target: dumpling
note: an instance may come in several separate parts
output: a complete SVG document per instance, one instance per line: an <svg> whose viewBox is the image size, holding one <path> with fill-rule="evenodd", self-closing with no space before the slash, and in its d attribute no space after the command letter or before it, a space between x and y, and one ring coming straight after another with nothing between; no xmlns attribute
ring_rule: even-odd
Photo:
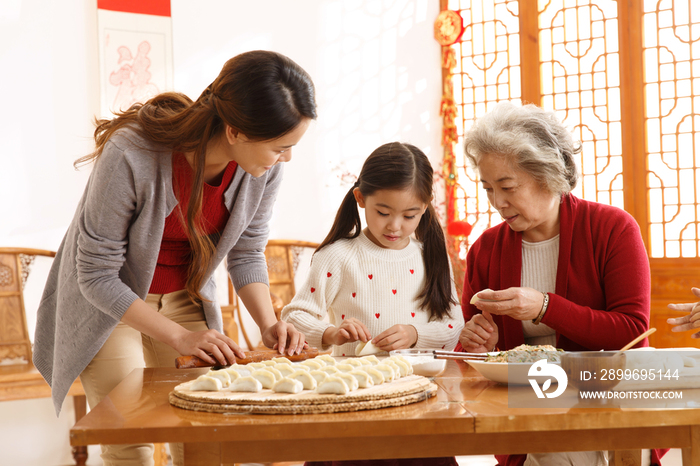
<svg viewBox="0 0 700 466"><path fill-rule="evenodd" d="M190 387L190 390L195 391L218 391L222 389L222 384L220 379L216 378L206 375L202 375L195 380Z"/></svg>
<svg viewBox="0 0 700 466"><path fill-rule="evenodd" d="M276 381L275 375L268 370L264 369L259 369L252 372L252 377L260 382L263 388L269 389L272 388Z"/></svg>
<svg viewBox="0 0 700 466"><path fill-rule="evenodd" d="M317 360L317 358L313 358L315 359L309 359L301 362L299 365L311 368L312 370L316 370L321 368L325 366L327 364L321 360Z"/></svg>
<svg viewBox="0 0 700 466"><path fill-rule="evenodd" d="M322 361L327 365L334 365L336 364L336 360L331 356L327 354L323 354L317 357L314 359Z"/></svg>
<svg viewBox="0 0 700 466"><path fill-rule="evenodd" d="M292 361L285 357L276 357L271 360L273 361L277 364L281 363L292 364Z"/></svg>
<svg viewBox="0 0 700 466"><path fill-rule="evenodd" d="M360 360L360 358L351 358L353 357L346 359L345 363L348 364L352 365L356 367L363 365L363 364Z"/></svg>
<svg viewBox="0 0 700 466"><path fill-rule="evenodd" d="M221 382L223 389L229 386L231 382L231 378L229 374L224 370L210 370L206 375L211 377L218 378Z"/></svg>
<svg viewBox="0 0 700 466"><path fill-rule="evenodd" d="M362 356L380 353L384 351L373 344L371 340L367 342L361 342L356 346L355 351L355 356Z"/></svg>
<svg viewBox="0 0 700 466"><path fill-rule="evenodd" d="M267 361L262 361L261 363L266 366L274 366L279 363L275 362L277 361L271 360L265 360Z"/></svg>
<svg viewBox="0 0 700 466"><path fill-rule="evenodd" d="M349 372L355 369L355 366L345 363L340 363L335 366L334 367L338 369L341 372Z"/></svg>
<svg viewBox="0 0 700 466"><path fill-rule="evenodd" d="M389 364L381 363L374 367L374 369L382 373L386 382L393 381L396 377L396 372Z"/></svg>
<svg viewBox="0 0 700 466"><path fill-rule="evenodd" d="M300 381L303 385L303 389L308 390L314 390L317 386L317 380L310 374L312 373L302 370L297 370L291 374L288 378Z"/></svg>
<svg viewBox="0 0 700 466"><path fill-rule="evenodd" d="M274 366L280 373L281 373L283 377L287 377L288 376L295 371L294 367L290 364L278 364Z"/></svg>
<svg viewBox="0 0 700 466"><path fill-rule="evenodd" d="M266 366L266 367L259 370L266 370L270 372L275 376L275 380L277 381L281 380L284 376L276 367L278 366Z"/></svg>
<svg viewBox="0 0 700 466"><path fill-rule="evenodd" d="M360 370L355 370L348 373L357 379L359 389L360 388L367 388L373 386L374 382L371 376L367 372Z"/></svg>
<svg viewBox="0 0 700 466"><path fill-rule="evenodd" d="M357 390L359 387L359 383L358 381L351 373L347 372L342 372L336 375L341 378L345 382L348 387L349 390L352 391Z"/></svg>
<svg viewBox="0 0 700 466"><path fill-rule="evenodd" d="M317 384L321 382L326 379L329 375L328 373L320 370L311 370L310 375L316 380Z"/></svg>
<svg viewBox="0 0 700 466"><path fill-rule="evenodd" d="M288 393L295 394L300 393L303 389L303 385L301 381L286 377L279 380L281 381L276 382L272 388L274 392L283 393Z"/></svg>
<svg viewBox="0 0 700 466"><path fill-rule="evenodd" d="M230 368L226 368L222 370L224 371L228 374L231 383L237 379L238 378L242 376L242 374L236 370Z"/></svg>
<svg viewBox="0 0 700 466"><path fill-rule="evenodd" d="M229 390L236 392L260 392L263 388L261 383L255 377L251 376L242 376L234 381L231 386Z"/></svg>
<svg viewBox="0 0 700 466"><path fill-rule="evenodd" d="M302 370L308 372L309 372L313 369L312 368L306 365L297 364L293 364L292 366L295 370Z"/></svg>
<svg viewBox="0 0 700 466"><path fill-rule="evenodd" d="M329 374L330 375L336 374L340 372L335 366L326 366L322 368L318 370L320 370Z"/></svg>
<svg viewBox="0 0 700 466"><path fill-rule="evenodd" d="M400 375L400 370L398 364L393 360L389 358L382 360L382 364L386 364L393 368L395 373L395 378L398 378Z"/></svg>
<svg viewBox="0 0 700 466"><path fill-rule="evenodd" d="M244 365L234 364L224 369L231 374L232 372L236 372L241 375L249 375L252 370L248 365Z"/></svg>
<svg viewBox="0 0 700 466"><path fill-rule="evenodd" d="M378 385L383 383L387 380L386 379L382 372L378 370L375 367L377 366L373 366L366 369L362 369L372 378L373 382L374 385Z"/></svg>
<svg viewBox="0 0 700 466"><path fill-rule="evenodd" d="M255 363L251 363L247 364L247 367L251 369L251 373L252 371L253 370L258 369L266 367L266 364L265 364L261 362L253 362Z"/></svg>
<svg viewBox="0 0 700 466"><path fill-rule="evenodd" d="M319 384L316 390L317 393L323 393L343 395L347 394L349 390L345 382L341 377L330 376Z"/></svg>
<svg viewBox="0 0 700 466"><path fill-rule="evenodd" d="M482 290L479 292L475 293L472 297L470 301L470 304L474 304L478 301L483 299L480 298L476 296L483 291L494 291L489 288ZM482 300L485 301L493 301L491 300Z"/></svg>
<svg viewBox="0 0 700 466"><path fill-rule="evenodd" d="M360 361L364 363L366 362L370 364L371 365L376 365L380 363L380 360L374 355L367 355L360 358Z"/></svg>
<svg viewBox="0 0 700 466"><path fill-rule="evenodd" d="M399 368L399 372L401 377L405 377L409 375L413 374L413 371L411 363L405 361L405 357L400 359L394 355L384 362L390 361Z"/></svg>

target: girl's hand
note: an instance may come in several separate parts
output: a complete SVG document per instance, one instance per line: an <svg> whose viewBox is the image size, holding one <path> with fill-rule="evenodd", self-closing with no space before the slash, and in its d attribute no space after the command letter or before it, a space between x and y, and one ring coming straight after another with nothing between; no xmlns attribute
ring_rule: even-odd
<svg viewBox="0 0 700 466"><path fill-rule="evenodd" d="M498 328L488 310L481 313L474 316L466 323L460 335L459 340L462 346L467 352L482 353L493 351L499 339Z"/></svg>
<svg viewBox="0 0 700 466"><path fill-rule="evenodd" d="M298 354L307 346L304 334L300 332L291 324L284 321L279 321L263 330L262 339L264 345L269 348L277 349L280 354L284 354L286 349L288 355Z"/></svg>
<svg viewBox="0 0 700 466"><path fill-rule="evenodd" d="M374 345L385 351L389 351L399 349L409 348L417 342L418 336L416 328L411 325L396 324L378 335L373 340Z"/></svg>
<svg viewBox="0 0 700 466"><path fill-rule="evenodd" d="M235 357L244 358L245 354L237 344L230 338L213 329L193 332L185 329L181 327L183 331L181 337L176 340L174 348L182 355L194 355L212 364L225 365L235 364Z"/></svg>
<svg viewBox="0 0 700 466"><path fill-rule="evenodd" d="M346 318L339 327L329 327L324 333L322 337L322 341L324 345L341 345L350 342L361 341L366 342L371 339L371 334L365 325L360 321L354 318Z"/></svg>
<svg viewBox="0 0 700 466"><path fill-rule="evenodd" d="M479 298L474 304L479 310L498 315L506 315L517 320L531 320L537 318L542 308L544 301L543 293L531 288L521 287L512 287L505 290L495 291L483 291L478 293Z"/></svg>
<svg viewBox="0 0 700 466"><path fill-rule="evenodd" d="M672 328L672 332L681 332L700 328L700 302L695 303L677 304L669 304L668 307L673 310L688 312L689 314L685 316L677 318L671 318L667 319L667 323L676 326ZM700 298L700 289L693 287L692 292L696 297ZM692 335L692 338L700 338L700 330Z"/></svg>

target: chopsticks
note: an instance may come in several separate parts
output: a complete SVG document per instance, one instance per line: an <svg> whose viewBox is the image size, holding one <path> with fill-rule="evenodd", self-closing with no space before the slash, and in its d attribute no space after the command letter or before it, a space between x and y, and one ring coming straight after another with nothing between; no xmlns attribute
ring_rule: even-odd
<svg viewBox="0 0 700 466"><path fill-rule="evenodd" d="M448 359L465 360L472 359L485 360L489 354L485 353L471 353L459 352L440 350L434 350L433 353L435 359Z"/></svg>

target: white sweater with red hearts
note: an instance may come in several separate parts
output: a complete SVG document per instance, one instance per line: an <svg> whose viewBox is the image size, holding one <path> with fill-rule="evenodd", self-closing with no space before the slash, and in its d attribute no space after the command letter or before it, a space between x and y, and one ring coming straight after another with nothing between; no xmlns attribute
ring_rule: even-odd
<svg viewBox="0 0 700 466"><path fill-rule="evenodd" d="M400 250L385 249L375 244L362 232L356 239L340 240L324 248L313 256L309 274L291 302L282 310L282 319L292 324L305 334L306 340L310 346L326 349L322 344L322 335L328 327L340 325L343 319L352 317L364 323L373 338L395 324L413 325L417 329L418 339L415 348L441 348L452 350L458 341L459 334L464 324L460 307L456 304L451 306L450 316L440 321L429 321L429 311L420 307L419 295L425 279L421 242L412 239L408 246ZM353 355L359 341L333 347L333 356ZM453 286L453 295L457 301L456 291Z"/></svg>

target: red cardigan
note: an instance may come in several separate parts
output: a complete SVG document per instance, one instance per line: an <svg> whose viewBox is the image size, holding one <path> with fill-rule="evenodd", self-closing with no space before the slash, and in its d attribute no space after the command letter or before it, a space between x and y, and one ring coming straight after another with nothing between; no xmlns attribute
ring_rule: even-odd
<svg viewBox="0 0 700 466"><path fill-rule="evenodd" d="M649 328L650 308L650 272L649 263L638 225L632 216L619 208L579 199L570 194L564 196L560 208L560 241L556 280L556 293L550 293L550 301L542 322L556 331L557 347L568 351L617 350ZM476 241L468 252L462 299L463 314L466 322L481 311L469 303L472 295L486 288L498 290L521 286L522 248L522 233L513 231L505 222L485 231ZM524 343L524 336L521 322L510 317L492 315L499 330L498 349L507 350ZM501 465L522 465L526 455L496 456ZM665 451L653 450L652 464L660 464L659 459ZM649 346L646 338L636 346ZM456 350L464 351L459 343Z"/></svg>

